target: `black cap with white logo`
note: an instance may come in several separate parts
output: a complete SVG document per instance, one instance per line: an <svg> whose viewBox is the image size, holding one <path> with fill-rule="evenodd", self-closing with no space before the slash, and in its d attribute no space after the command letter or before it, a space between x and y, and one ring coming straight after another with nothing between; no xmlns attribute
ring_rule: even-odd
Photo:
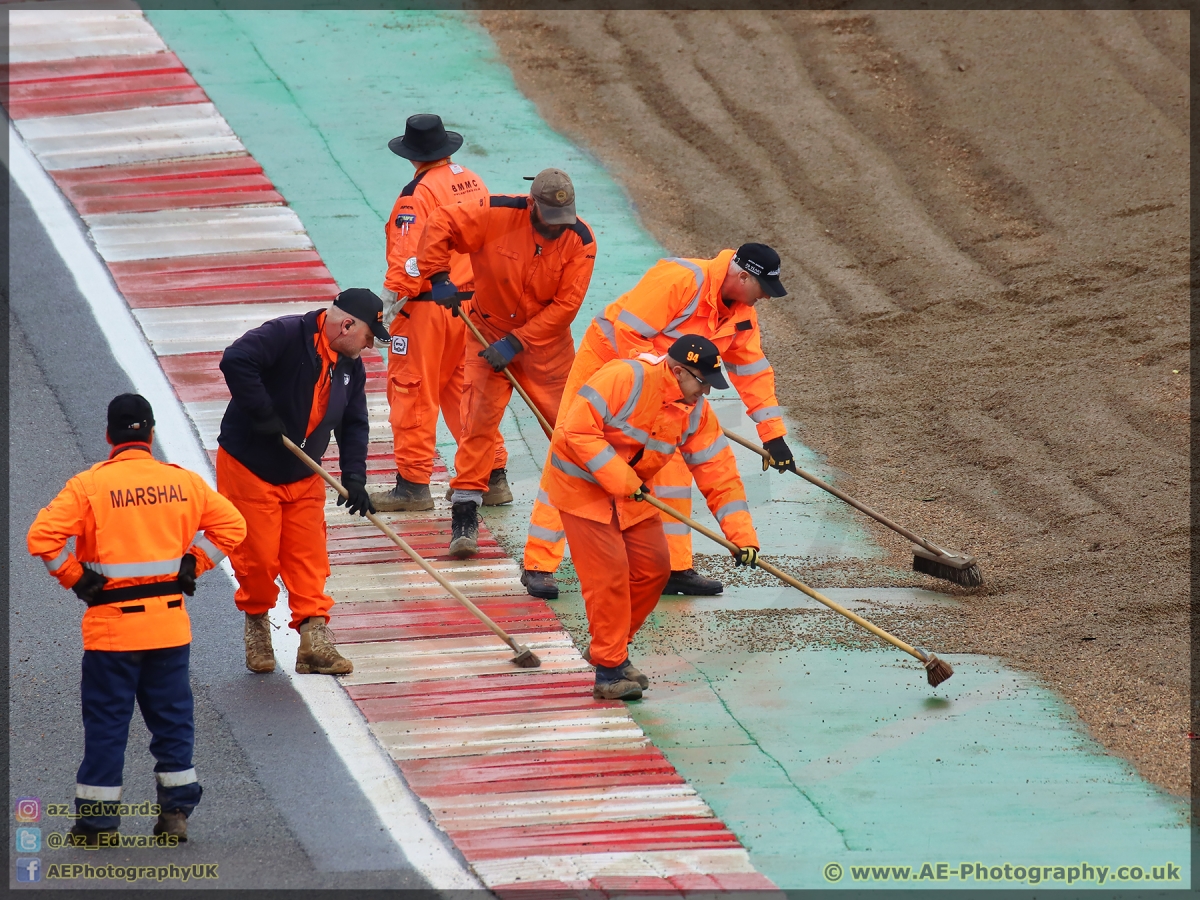
<svg viewBox="0 0 1200 900"><path fill-rule="evenodd" d="M371 289L359 288L352 288L340 292L334 301L336 306L343 311L366 323L376 338L385 342L390 341L391 337L382 320L383 302Z"/></svg>
<svg viewBox="0 0 1200 900"><path fill-rule="evenodd" d="M776 298L786 296L786 291L779 279L781 264L779 255L768 245L757 243L744 243L735 253L733 261L744 270L754 275L768 296Z"/></svg>
<svg viewBox="0 0 1200 900"><path fill-rule="evenodd" d="M137 441L150 443L150 433L155 423L152 407L144 397L138 394L126 393L116 396L110 403L107 410L107 428L108 436L114 446Z"/></svg>
<svg viewBox="0 0 1200 900"><path fill-rule="evenodd" d="M706 338L696 335L683 335L672 344L668 351L668 357L699 372L700 376L704 382L720 390L728 389L729 385L722 372L719 351L715 344Z"/></svg>

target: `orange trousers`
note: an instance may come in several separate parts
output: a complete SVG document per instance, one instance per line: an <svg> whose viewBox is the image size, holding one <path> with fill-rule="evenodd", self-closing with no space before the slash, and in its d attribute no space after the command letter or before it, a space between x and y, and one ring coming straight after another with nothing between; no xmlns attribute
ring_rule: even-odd
<svg viewBox="0 0 1200 900"><path fill-rule="evenodd" d="M565 535L558 511L548 502L547 485L543 482L539 486L531 514L524 554L523 568L535 571L554 572L562 562L565 548ZM653 479L652 491L656 497L685 515L691 516L693 477L677 451L670 461ZM568 404L592 375L616 356L606 346L598 348L594 345L589 328L576 355L563 394ZM663 513L661 517L671 558L671 569L678 572L693 567L692 533L687 526ZM548 455L543 472L550 463Z"/></svg>
<svg viewBox="0 0 1200 900"><path fill-rule="evenodd" d="M470 345L464 354L464 390L465 396L463 432L455 458L455 474L449 483L455 491L486 492L492 467L494 438L513 389L503 372L496 372ZM569 331L554 345L529 347L519 353L507 368L517 380L549 423L554 425L574 356L573 342ZM472 343L482 348L474 338L470 337Z"/></svg>
<svg viewBox="0 0 1200 900"><path fill-rule="evenodd" d="M217 491L230 500L247 521L247 538L229 554L238 583L234 600L238 609L253 615L265 613L274 607L278 599L277 577L281 576L288 593L292 629L309 617L320 616L328 622L333 599L324 589L330 570L326 541L325 505L326 497L323 481L316 475L287 485L274 485L260 479L220 447L216 463Z"/></svg>
<svg viewBox="0 0 1200 900"><path fill-rule="evenodd" d="M660 517L644 519L622 531L614 510L612 520L605 524L563 512L561 516L583 594L591 639L590 655L593 665L617 667L628 659L627 647L656 605L670 575L670 559Z"/></svg>
<svg viewBox="0 0 1200 900"><path fill-rule="evenodd" d="M463 363L467 340L476 345L461 319L431 301L407 302L391 324L392 343L388 353L387 395L397 471L407 481L418 484L429 484L436 451L436 425L439 408L450 432L457 442L461 437L464 400ZM506 448L497 430L492 469L505 468L507 463Z"/></svg>

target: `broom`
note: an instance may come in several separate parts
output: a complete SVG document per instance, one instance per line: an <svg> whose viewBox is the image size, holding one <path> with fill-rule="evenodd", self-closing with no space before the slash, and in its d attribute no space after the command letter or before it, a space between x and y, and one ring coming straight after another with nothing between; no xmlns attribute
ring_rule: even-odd
<svg viewBox="0 0 1200 900"><path fill-rule="evenodd" d="M798 589L802 592L922 662L926 670L928 683L935 687L947 680L954 674L951 665L930 652L912 646L897 638L865 619L850 611L760 558L754 565L785 583ZM647 493L642 493L642 499L646 502L735 553L741 550L738 546Z"/></svg>
<svg viewBox="0 0 1200 900"><path fill-rule="evenodd" d="M517 666L523 668L539 668L542 662L530 648L519 644L436 570L384 522L373 513L367 512L366 517L394 542L405 553L454 597L462 605L508 645L516 655L511 661ZM283 444L341 496L348 499L348 491L335 479L285 435L281 435Z"/></svg>
<svg viewBox="0 0 1200 900"><path fill-rule="evenodd" d="M796 466L791 470L809 482L835 496L889 528L912 542L913 562L912 570L967 587L977 587L983 583L982 571L973 556L944 549L922 538L814 475ZM774 462L768 451L727 429L723 429L725 436L730 440L762 456L764 472Z"/></svg>

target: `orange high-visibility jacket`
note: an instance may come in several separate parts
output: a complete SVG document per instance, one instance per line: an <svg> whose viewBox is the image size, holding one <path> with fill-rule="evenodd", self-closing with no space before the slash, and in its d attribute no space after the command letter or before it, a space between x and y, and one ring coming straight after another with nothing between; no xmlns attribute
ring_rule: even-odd
<svg viewBox="0 0 1200 900"><path fill-rule="evenodd" d="M493 195L464 203L441 207L432 213L419 241L418 268L424 277L450 269L452 251L469 253L475 280L472 318L492 341L513 333L525 348L556 345L566 336L588 289L595 261L596 245L591 230L581 218L552 242L533 231L527 196Z"/></svg>
<svg viewBox="0 0 1200 900"><path fill-rule="evenodd" d="M612 360L599 369L561 410L551 441L547 493L554 507L579 517L606 523L611 521L614 502L621 529L660 513L648 503L631 500L631 496L643 483L652 484L653 478L678 449L727 538L741 547L759 546L746 497L731 448L709 403L702 396L693 407L683 403L679 387L664 358L644 355L634 359Z"/></svg>
<svg viewBox="0 0 1200 900"><path fill-rule="evenodd" d="M72 588L83 574L83 565L109 578L105 590L176 579L183 554L195 554L197 575L217 565L246 535L245 521L231 502L210 488L198 474L154 459L145 443L116 446L110 458L71 478L61 492L36 517L26 537L30 554L39 557L64 588ZM82 620L84 650L131 651L181 646L191 641L190 622L180 593L89 607ZM70 537L77 538L74 554L67 545Z"/></svg>
<svg viewBox="0 0 1200 900"><path fill-rule="evenodd" d="M402 191L385 226L387 270L383 286L403 297L414 297L430 289L429 282L417 273L417 249L421 234L432 212L442 206L487 196L487 190L482 178L472 171L453 162L443 162L418 174ZM452 251L449 269L451 279L462 291L473 288L473 275L469 255Z"/></svg>
<svg viewBox="0 0 1200 900"><path fill-rule="evenodd" d="M720 289L735 251L724 250L715 259L663 259L653 266L632 289L610 304L593 321L584 337L595 349L611 353L614 358L632 358L642 353L665 354L676 339L685 334L705 336L717 346L733 386L741 396L763 442L786 435L783 412L776 398L774 373L763 352L755 309L739 303L728 306L721 300Z"/></svg>

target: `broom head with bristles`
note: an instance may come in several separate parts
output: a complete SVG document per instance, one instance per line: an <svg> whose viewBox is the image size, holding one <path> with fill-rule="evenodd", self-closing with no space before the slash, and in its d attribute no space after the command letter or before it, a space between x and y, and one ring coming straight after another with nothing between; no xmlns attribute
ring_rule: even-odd
<svg viewBox="0 0 1200 900"><path fill-rule="evenodd" d="M918 545L913 545L913 571L968 587L979 587L983 582L981 570L973 557L948 551L941 555L933 553Z"/></svg>
<svg viewBox="0 0 1200 900"><path fill-rule="evenodd" d="M532 650L524 646L518 645L519 652L511 661L517 666L523 668L539 668L541 665L541 660Z"/></svg>
<svg viewBox="0 0 1200 900"><path fill-rule="evenodd" d="M953 670L949 663L940 659L934 653L926 653L924 663L927 673L928 682L931 686L936 687L953 676Z"/></svg>

